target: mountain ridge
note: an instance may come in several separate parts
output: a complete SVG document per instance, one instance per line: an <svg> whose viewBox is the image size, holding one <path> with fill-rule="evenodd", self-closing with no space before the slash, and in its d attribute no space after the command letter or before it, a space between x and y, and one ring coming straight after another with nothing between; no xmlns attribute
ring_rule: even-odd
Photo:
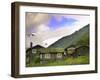
<svg viewBox="0 0 100 80"><path fill-rule="evenodd" d="M65 36L54 43L47 48L65 48L71 45L75 45L78 41L78 40L82 38L82 36L85 36L86 35L88 39L89 37L89 27L90 25L89 24L85 26L79 30L71 34L72 35ZM65 46L65 44L66 44L66 45Z"/></svg>
<svg viewBox="0 0 100 80"><path fill-rule="evenodd" d="M42 46L42 48L64 48L64 49L67 48L68 46L70 46L70 45L76 45L79 40L84 39L86 37L86 38L89 38L89 26L90 26L89 24L78 30L79 30L69 35L62 37L61 39L57 40L56 42L47 47L44 47L45 46L39 45L39 44L35 45L36 47L37 45ZM85 37L84 36L85 36ZM84 38L83 38L84 37Z"/></svg>

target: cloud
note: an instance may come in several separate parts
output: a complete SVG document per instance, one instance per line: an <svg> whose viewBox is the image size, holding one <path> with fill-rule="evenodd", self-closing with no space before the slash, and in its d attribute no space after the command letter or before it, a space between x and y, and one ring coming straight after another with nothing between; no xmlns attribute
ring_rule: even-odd
<svg viewBox="0 0 100 80"><path fill-rule="evenodd" d="M35 18L37 14L35 13L26 13L26 27L28 27L34 23L34 18Z"/></svg>
<svg viewBox="0 0 100 80"><path fill-rule="evenodd" d="M26 33L31 33L44 31L49 29L48 25L47 27L46 24L48 21L50 17L50 15L48 14L36 13L32 13L28 12L30 13L26 13Z"/></svg>
<svg viewBox="0 0 100 80"><path fill-rule="evenodd" d="M27 14L26 12L26 31L28 34L30 30L30 32L34 31L32 32L37 31L38 27L42 24L43 24L47 23L50 17L49 14L36 13L32 13L28 12ZM33 29L35 30L32 30Z"/></svg>
<svg viewBox="0 0 100 80"><path fill-rule="evenodd" d="M37 33L40 33L45 31L49 31L51 29L49 27L44 24L40 24L42 25L37 26Z"/></svg>
<svg viewBox="0 0 100 80"><path fill-rule="evenodd" d="M26 15L26 34L34 33L43 31L52 29L53 30L57 29L61 27L69 27L78 21L82 22L86 22L89 21L88 18L88 16L80 15L62 15L58 14L60 15L55 14L51 14L41 13L37 13L27 12Z"/></svg>

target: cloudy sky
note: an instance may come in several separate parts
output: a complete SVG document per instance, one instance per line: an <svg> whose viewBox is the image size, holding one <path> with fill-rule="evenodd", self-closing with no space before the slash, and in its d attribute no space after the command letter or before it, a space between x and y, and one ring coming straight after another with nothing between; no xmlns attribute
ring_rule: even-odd
<svg viewBox="0 0 100 80"><path fill-rule="evenodd" d="M41 45L45 47L47 47L52 44L56 41L63 37L71 34L76 31L80 29L84 26L88 24L89 24L89 15L79 15L65 14L67 15L61 14L49 14L37 13L33 13L27 12L26 15L26 47L29 47L30 46L30 42L33 42L33 46L37 45L37 44Z"/></svg>

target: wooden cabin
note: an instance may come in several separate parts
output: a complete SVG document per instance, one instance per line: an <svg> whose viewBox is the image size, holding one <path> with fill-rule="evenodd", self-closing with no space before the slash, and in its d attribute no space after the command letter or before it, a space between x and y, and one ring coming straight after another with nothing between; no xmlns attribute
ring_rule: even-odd
<svg viewBox="0 0 100 80"><path fill-rule="evenodd" d="M80 45L82 46L78 45L80 46L70 45L72 46L67 47L65 50L67 54L67 56L71 56L75 57L80 56L87 54L89 54L89 46L84 46Z"/></svg>
<svg viewBox="0 0 100 80"><path fill-rule="evenodd" d="M75 52L76 50L76 52L79 56L88 55L89 53L89 46L81 46L77 48L76 48Z"/></svg>
<svg viewBox="0 0 100 80"><path fill-rule="evenodd" d="M47 60L51 59L54 60L59 59L63 59L64 57L64 49L60 48L46 48L42 49L39 49L40 59L43 60Z"/></svg>
<svg viewBox="0 0 100 80"><path fill-rule="evenodd" d="M67 56L74 56L76 47L75 45L72 45L66 48L65 49Z"/></svg>
<svg viewBox="0 0 100 80"><path fill-rule="evenodd" d="M62 48L45 48L41 46L37 45L38 46L35 46L27 50L27 54L29 55L30 53L32 57L33 55L33 59L35 57L39 57L41 61L42 60L50 60L63 59L64 57L64 49Z"/></svg>
<svg viewBox="0 0 100 80"><path fill-rule="evenodd" d="M38 50L42 48L45 48L39 45L37 45L33 47L31 45L31 48L28 48L26 51L26 63L31 63L29 62L33 61L34 58L38 58L37 59L41 56L39 56L39 51Z"/></svg>

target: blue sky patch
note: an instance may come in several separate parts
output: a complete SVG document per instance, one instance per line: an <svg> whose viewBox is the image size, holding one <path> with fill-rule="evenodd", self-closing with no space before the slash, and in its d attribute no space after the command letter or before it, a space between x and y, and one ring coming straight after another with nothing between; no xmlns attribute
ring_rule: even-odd
<svg viewBox="0 0 100 80"><path fill-rule="evenodd" d="M62 27L70 26L69 27L73 24L73 23L77 21L76 19L64 17L65 16L61 16L61 20L56 20L58 19L54 16L51 16L51 18L49 22L48 23L49 28L54 30L55 29Z"/></svg>

